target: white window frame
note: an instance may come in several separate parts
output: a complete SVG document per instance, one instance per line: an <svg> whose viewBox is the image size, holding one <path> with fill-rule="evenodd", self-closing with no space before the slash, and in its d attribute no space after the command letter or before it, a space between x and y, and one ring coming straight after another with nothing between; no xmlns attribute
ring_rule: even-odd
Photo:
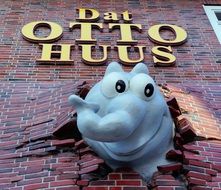
<svg viewBox="0 0 221 190"><path fill-rule="evenodd" d="M220 12L221 14L221 4L220 6L210 5L212 6L208 5L203 5L205 11L210 22L217 37L221 45L221 21L218 20L215 14L215 12Z"/></svg>

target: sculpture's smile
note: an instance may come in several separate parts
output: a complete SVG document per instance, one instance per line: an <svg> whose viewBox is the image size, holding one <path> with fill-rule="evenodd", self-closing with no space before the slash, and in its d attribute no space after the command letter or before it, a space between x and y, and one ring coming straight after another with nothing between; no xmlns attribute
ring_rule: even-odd
<svg viewBox="0 0 221 190"><path fill-rule="evenodd" d="M159 130L163 130L162 127L164 121L165 121L164 117L165 119L165 114L164 114L161 120L160 124L157 128L157 129L153 135L152 133L152 136L145 141L147 142L142 142L144 143L137 147L131 147L133 148L129 150L127 149L126 148L126 147L121 146L121 149L117 148L117 150L114 148L117 146L110 146L111 143L104 143L104 146L110 151L114 154L118 156L127 156L134 155L141 151L145 148L145 146L151 142L153 142L157 140L155 137L156 137L156 136L159 132ZM126 142L122 143L123 142L119 143L118 141L118 146L119 144L121 145L125 144L125 146L128 142L128 140L127 139L123 140ZM116 143L117 145L117 142Z"/></svg>

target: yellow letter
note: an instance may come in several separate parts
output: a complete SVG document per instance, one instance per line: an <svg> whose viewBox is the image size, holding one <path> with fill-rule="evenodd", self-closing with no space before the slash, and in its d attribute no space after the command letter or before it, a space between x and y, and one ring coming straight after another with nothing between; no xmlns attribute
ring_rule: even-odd
<svg viewBox="0 0 221 190"><path fill-rule="evenodd" d="M141 24L109 24L109 29L111 30L115 28L120 28L121 38L121 40L117 40L117 44L136 44L137 42L137 40L133 40L132 37L131 30L133 29L137 29L140 33L142 28Z"/></svg>
<svg viewBox="0 0 221 190"><path fill-rule="evenodd" d="M123 20L127 22L131 22L132 20L132 14L127 11L126 11L122 13Z"/></svg>
<svg viewBox="0 0 221 190"><path fill-rule="evenodd" d="M133 59L134 60L129 59L128 53L128 49L132 46L115 46L118 48L118 52L119 58L122 63L122 64L130 66L136 65L135 64L143 61L144 59L144 53L143 53L145 46L134 46L135 49L138 49L140 57L141 58L135 59L137 60Z"/></svg>
<svg viewBox="0 0 221 190"><path fill-rule="evenodd" d="M87 21L85 22L94 22L98 20L99 20L99 12L97 10L93 9L87 9L81 8L76 10L80 11L79 12L79 18L75 19L78 21L83 22ZM87 15L90 15L90 17L87 17Z"/></svg>
<svg viewBox="0 0 221 190"><path fill-rule="evenodd" d="M180 45L186 41L187 39L187 35L186 31L182 28L175 25L165 24L158 24L160 25L155 25L151 27L148 31L148 35L150 40L158 44L165 45L169 45L173 46L176 45ZM163 29L172 31L174 33L175 37L175 39L171 40L167 40L163 39L160 35L160 31L163 30Z"/></svg>
<svg viewBox="0 0 221 190"><path fill-rule="evenodd" d="M168 47L164 46L155 46L157 47L153 47L151 51L152 51L153 56L153 60L156 66L173 66L175 64L176 58L172 53L171 55L172 51L172 49L169 45Z"/></svg>
<svg viewBox="0 0 221 190"><path fill-rule="evenodd" d="M117 22L120 20L117 18L117 14L114 12L107 12L105 13L104 14L104 21L107 22Z"/></svg>
<svg viewBox="0 0 221 190"><path fill-rule="evenodd" d="M74 45L70 44L38 44L42 46L42 54L41 59L36 60L39 62L46 62L50 61L61 62L72 62L74 61L70 59L71 47L74 47Z"/></svg>
<svg viewBox="0 0 221 190"><path fill-rule="evenodd" d="M21 31L23 36L27 41L40 43L41 42L54 42L58 40L62 37L63 30L61 26L53 22L41 21L37 21L29 23L24 26L23 27ZM51 30L50 34L46 37L38 37L34 34L35 30L39 27L46 27L50 29Z"/></svg>
<svg viewBox="0 0 221 190"><path fill-rule="evenodd" d="M101 23L82 23L70 22L69 28L72 30L73 28L78 27L80 26L81 30L81 37L80 39L76 39L76 42L79 43L96 43L96 39L92 39L92 33L91 35L92 29L92 27L97 28L102 31L103 27L103 24Z"/></svg>
<svg viewBox="0 0 221 190"><path fill-rule="evenodd" d="M99 59L93 59L92 56L92 48L96 46L93 45L78 45L82 47L82 56L83 62L89 65L101 65L107 61L107 51L110 46L104 45L100 45L99 48L102 49L103 53L103 58Z"/></svg>

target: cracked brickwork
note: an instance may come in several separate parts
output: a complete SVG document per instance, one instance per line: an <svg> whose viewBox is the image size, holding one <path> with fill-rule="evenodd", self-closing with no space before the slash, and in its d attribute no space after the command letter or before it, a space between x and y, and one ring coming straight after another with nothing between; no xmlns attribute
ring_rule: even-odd
<svg viewBox="0 0 221 190"><path fill-rule="evenodd" d="M39 0L33 1L29 0L13 1L1 1L0 12L0 152L0 189L7 190L31 190L35 189L58 190L164 190L180 190L184 189L201 190L221 190L221 75L221 48L202 6L204 4L221 4L220 0L172 1L145 1L141 0L117 1L71 1L67 0L51 1ZM76 127L76 114L74 109L68 104L67 99L70 94L76 93L84 97L92 85L103 77L104 72L109 62L118 60L117 52L112 49L108 52L108 62L103 66L94 67L83 64L81 60L81 50L77 49L77 45L70 55L76 62L68 65L56 64L40 64L35 61L41 57L41 50L38 44L32 44L23 39L21 35L21 29L25 24L37 20L45 20L59 23L64 29L63 38L56 43L75 43L74 39L80 38L80 30L68 31L69 22L74 21L78 16L76 9L82 7L95 8L102 14L99 22L103 23L102 16L104 12L113 11L120 13L127 10L133 15L133 23L142 25L142 32L133 31L133 37L138 41L138 45L146 45L145 60L150 72L163 91L176 125L176 130L174 139L175 149L168 152L165 156L176 163L165 166L159 166L151 181L146 184L137 173L128 168L123 168L112 172L99 157L84 143L79 132ZM156 45L148 40L147 31L149 27L160 23L175 24L185 29L189 35L186 43L180 46L172 47L173 53L177 58L176 65L168 68L160 67L154 67L150 49ZM108 25L104 23L104 31L93 30L93 35L98 40L98 44L115 46L119 36L119 29L108 33ZM129 71L131 67L123 67ZM137 57L132 52L131 57ZM82 81L87 81L87 85Z"/></svg>
<svg viewBox="0 0 221 190"><path fill-rule="evenodd" d="M7 97L1 99L5 101L1 108L7 107L7 111L2 112L2 116L7 117L11 110L18 114L12 115L11 120L2 120L0 149L1 153L0 158L0 189L72 189L95 190L122 190L173 189L218 189L221 184L220 178L221 170L220 150L221 146L221 142L220 133L210 136L201 134L206 134L212 130L220 130L215 124L215 119L213 124L207 128L199 128L191 118L191 107L186 106L185 109L179 106L173 95L179 100L185 92L185 89L174 87L167 85L159 85L165 96L176 126L176 131L174 139L175 150L171 150L164 156L176 162L170 165L158 166L158 171L155 172L150 183L146 184L137 173L128 168L123 168L113 172L109 167L105 165L104 161L95 154L82 139L76 127L76 116L75 111L66 101L70 94L74 93L84 98L90 87L84 82L79 82L73 84L53 85L53 90L46 88L40 84L35 84L32 90L30 90L28 96L26 91L20 91L21 86L16 85L13 92L7 93ZM22 94L16 105L8 107L18 93ZM196 104L200 109L204 106L205 102ZM17 122L34 114L34 118L30 117L22 122ZM44 113L45 105L50 112ZM192 92L188 92L188 96L194 96ZM24 82L23 86L31 86ZM190 105L194 104L194 101L189 101ZM23 114L23 110L28 111Z"/></svg>

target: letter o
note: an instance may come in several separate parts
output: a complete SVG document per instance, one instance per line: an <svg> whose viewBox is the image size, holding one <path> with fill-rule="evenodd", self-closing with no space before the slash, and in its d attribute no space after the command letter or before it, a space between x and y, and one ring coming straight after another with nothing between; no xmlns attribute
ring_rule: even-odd
<svg viewBox="0 0 221 190"><path fill-rule="evenodd" d="M186 41L187 39L187 33L184 29L180 27L175 25L165 24L159 24L151 27L150 28L148 31L148 35L149 39L155 43L162 45L172 45L170 46L180 45ZM173 32L175 36L175 39L173 40L167 40L163 39L160 35L160 31L163 29L169 30Z"/></svg>
<svg viewBox="0 0 221 190"><path fill-rule="evenodd" d="M45 42L54 42L61 38L63 33L63 31L62 27L58 24L53 22L41 21L34 21L36 22L31 22L27 24L24 26L23 27L21 31L24 39L28 40L27 41L40 43ZM46 37L37 37L34 33L37 28L42 26L46 27L50 29L50 34Z"/></svg>

